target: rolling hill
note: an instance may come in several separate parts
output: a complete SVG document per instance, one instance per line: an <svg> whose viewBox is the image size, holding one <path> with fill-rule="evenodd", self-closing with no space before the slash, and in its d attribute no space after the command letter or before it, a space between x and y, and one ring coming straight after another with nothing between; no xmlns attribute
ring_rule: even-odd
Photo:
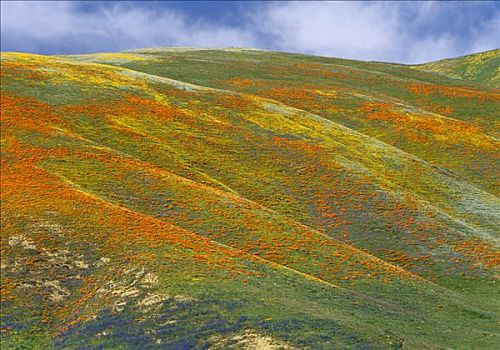
<svg viewBox="0 0 500 350"><path fill-rule="evenodd" d="M1 195L2 347L16 349L391 349L495 349L498 342L498 213L500 206L498 195L498 110L500 93L490 85L449 77L408 66L243 49L208 50L161 48L87 55L51 56L5 52L1 58Z"/></svg>
<svg viewBox="0 0 500 350"><path fill-rule="evenodd" d="M414 68L421 70L434 72L448 76L477 82L489 85L495 88L500 88L500 49L493 50L456 58L440 60L421 65L414 66Z"/></svg>

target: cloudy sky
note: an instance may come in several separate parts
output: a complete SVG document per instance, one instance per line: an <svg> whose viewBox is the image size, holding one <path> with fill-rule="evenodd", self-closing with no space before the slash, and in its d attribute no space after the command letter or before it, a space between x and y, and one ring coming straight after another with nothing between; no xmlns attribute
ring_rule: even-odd
<svg viewBox="0 0 500 350"><path fill-rule="evenodd" d="M107 52L146 47L171 46L215 47L247 47L367 60L375 60L408 63L419 63L448 57L452 57L500 47L500 2L473 1L469 2L285 2L156 2L152 1L118 2L51 2L47 1L39 2L1 1L1 51L23 51L48 54Z"/></svg>

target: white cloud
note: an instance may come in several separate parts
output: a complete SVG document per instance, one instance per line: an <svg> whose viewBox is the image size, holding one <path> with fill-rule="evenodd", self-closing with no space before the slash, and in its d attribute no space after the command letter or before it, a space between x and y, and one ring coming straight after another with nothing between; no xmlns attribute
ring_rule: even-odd
<svg viewBox="0 0 500 350"><path fill-rule="evenodd" d="M339 2L330 3L326 2L303 3L298 2L290 3L277 3L263 9L256 20L261 22L265 31L273 35L279 48L285 50L291 50L321 55L329 55L361 59L369 57L373 59L384 59L394 46L400 45L400 38L398 34L398 17L394 7L384 4L377 4L354 2L343 3Z"/></svg>
<svg viewBox="0 0 500 350"><path fill-rule="evenodd" d="M261 22L262 30L274 36L274 45L281 50L289 50L314 54L358 59L416 63L429 61L479 51L500 47L499 31L500 15L484 23L474 23L470 20L455 18L456 14L461 14L466 8L455 8L450 4L434 2L406 3L402 2L295 2L283 3L279 2L271 4L259 12L253 19L257 22ZM440 24L448 24L450 28L439 28ZM428 27L439 27L432 30Z"/></svg>
<svg viewBox="0 0 500 350"><path fill-rule="evenodd" d="M189 14L168 8L168 3L156 6L141 6L131 3L119 3L115 5L95 6L92 11L83 11L75 2L7 2L1 1L2 49L57 53L75 53L122 50L141 47L174 46L219 47L254 47L357 59L416 63L500 47L499 31L500 15L498 7L487 5L497 13L480 22L473 13L481 4L476 6L472 3L406 2L274 2L255 6L241 7L244 12L230 14L242 20L238 25L228 25L216 18L210 21L194 20Z"/></svg>
<svg viewBox="0 0 500 350"><path fill-rule="evenodd" d="M215 23L193 22L183 14L172 10L162 8L157 11L151 9L127 6L118 3L114 6L101 8L100 10L86 13L78 10L74 3L60 2L2 2L2 39L7 47L13 45L13 40L25 40L24 45L28 51L41 49L49 47L61 52L72 51L113 51L141 47L167 46L189 46L214 47L237 46L255 46L255 40L252 32Z"/></svg>
<svg viewBox="0 0 500 350"><path fill-rule="evenodd" d="M500 45L500 13L488 21L484 22L478 27L474 28L473 30L475 34L475 39L472 46L474 51L482 51L487 50L493 48L498 48Z"/></svg>

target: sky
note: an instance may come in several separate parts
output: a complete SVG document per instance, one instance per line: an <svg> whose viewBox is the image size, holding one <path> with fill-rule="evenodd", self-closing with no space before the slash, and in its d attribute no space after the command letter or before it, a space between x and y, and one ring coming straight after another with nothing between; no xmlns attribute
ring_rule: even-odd
<svg viewBox="0 0 500 350"><path fill-rule="evenodd" d="M1 50L49 54L68 54L102 52L113 52L136 48L170 46L183 46L209 48L230 47L243 47L294 52L325 56L404 63L420 63L493 49L500 48L500 1L403 2L321 1L317 2L203 1L164 2L156 1L38 1L5 1L1 0Z"/></svg>

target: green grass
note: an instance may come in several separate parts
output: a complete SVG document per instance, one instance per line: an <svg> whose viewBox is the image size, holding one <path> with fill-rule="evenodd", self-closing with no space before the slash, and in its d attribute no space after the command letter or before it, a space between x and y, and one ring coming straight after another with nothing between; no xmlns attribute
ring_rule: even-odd
<svg viewBox="0 0 500 350"><path fill-rule="evenodd" d="M434 72L452 77L479 82L496 88L500 88L500 73L499 69L500 61L500 49L496 49L471 55L455 58L442 60L425 64L414 66L416 69Z"/></svg>
<svg viewBox="0 0 500 350"><path fill-rule="evenodd" d="M243 348L260 338L261 344L309 349L351 348L356 349L495 349L498 305L493 304L498 247L497 125L498 93L484 84L453 79L405 66L251 50L160 50L58 57L2 53L2 252L2 345L13 349L30 347L67 349L96 348L116 349Z"/></svg>

